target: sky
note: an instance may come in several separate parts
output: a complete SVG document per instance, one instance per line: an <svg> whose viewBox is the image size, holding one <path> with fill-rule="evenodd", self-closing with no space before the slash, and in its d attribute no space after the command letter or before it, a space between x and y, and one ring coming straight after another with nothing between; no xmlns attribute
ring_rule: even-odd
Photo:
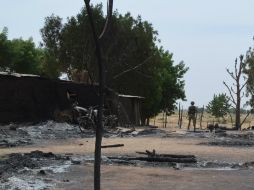
<svg viewBox="0 0 254 190"><path fill-rule="evenodd" d="M254 45L253 41L254 31L254 0L158 0L154 1L146 0L114 0L114 8L123 14L129 11L134 17L141 15L142 19L152 23L154 29L158 31L161 44L164 48L173 54L173 58L176 64L183 60L189 70L184 77L186 85L185 87L187 102L182 102L185 108L190 104L190 101L195 101L197 106L207 105L212 99L214 94L224 93L228 92L222 81L226 81L230 86L233 82L226 72L226 68L234 70L234 61L240 54L244 54L249 47ZM37 45L41 40L40 31L44 24L44 18L53 14L60 16L65 20L68 17L76 15L84 5L83 0L0 0L0 31L5 25L9 30L8 35L9 39L22 37L24 39L31 37ZM90 0L94 4L102 2L106 6L107 0Z"/></svg>

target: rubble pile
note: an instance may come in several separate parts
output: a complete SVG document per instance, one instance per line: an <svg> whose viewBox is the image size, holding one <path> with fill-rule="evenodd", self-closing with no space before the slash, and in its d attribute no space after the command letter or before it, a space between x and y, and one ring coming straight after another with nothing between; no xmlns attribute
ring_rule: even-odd
<svg viewBox="0 0 254 190"><path fill-rule="evenodd" d="M106 132L104 135L104 137L128 137L151 136L155 136L164 137L164 136L169 133L165 131L160 129L154 128L136 128L138 129L132 128L126 128L118 127L113 130L107 131Z"/></svg>
<svg viewBox="0 0 254 190"><path fill-rule="evenodd" d="M78 138L90 138L95 137L95 130L85 130L81 132L78 126L73 124L65 123L60 123L53 121L42 122L44 123L34 124L12 124L3 127L8 128L8 130L5 130L4 133L0 133L0 148L5 148L12 147L21 146L39 143L43 140L57 139ZM163 137L169 133L161 129L153 128L140 128L134 129L136 128L129 128L117 127L112 129L105 129L104 133L104 137L108 138L113 137L127 137L150 136L156 136Z"/></svg>
<svg viewBox="0 0 254 190"><path fill-rule="evenodd" d="M211 137L209 141L200 143L202 145L220 146L245 146L247 147L254 146L254 133L252 132L231 132L226 133L222 136L215 133L216 134L211 135Z"/></svg>
<svg viewBox="0 0 254 190"><path fill-rule="evenodd" d="M25 168L32 169L39 168L43 166L48 164L44 162L46 161L47 162L54 160L69 160L69 157L67 156L61 156L53 154L52 152L46 153L36 150L38 151L33 151L29 153L23 153L25 154L17 153L13 153L5 157L0 160L0 177L4 175L5 174L9 175L9 174L17 172L17 171Z"/></svg>
<svg viewBox="0 0 254 190"><path fill-rule="evenodd" d="M71 164L70 157L66 155L56 155L51 152L45 153L37 150L32 152L23 154L19 153L14 153L1 158L0 159L0 189L11 189L16 190L31 189L46 189L54 185L46 181L48 177L56 172L64 172L64 169L68 168Z"/></svg>
<svg viewBox="0 0 254 190"><path fill-rule="evenodd" d="M1 139L0 142L0 148L5 148L12 147L21 146L28 145L32 144L32 140L29 138L12 138L8 137L10 138Z"/></svg>

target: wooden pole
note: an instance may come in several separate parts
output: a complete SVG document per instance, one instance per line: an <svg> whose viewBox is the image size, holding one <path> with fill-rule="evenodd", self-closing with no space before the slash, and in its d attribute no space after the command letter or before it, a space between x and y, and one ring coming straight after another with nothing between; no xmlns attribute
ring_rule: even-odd
<svg viewBox="0 0 254 190"><path fill-rule="evenodd" d="M202 129L202 122L204 110L204 104L203 106L200 118L200 129Z"/></svg>
<svg viewBox="0 0 254 190"><path fill-rule="evenodd" d="M179 101L178 108L178 127L181 128L180 126L181 112L180 102Z"/></svg>
<svg viewBox="0 0 254 190"><path fill-rule="evenodd" d="M108 11L107 15L107 19L102 32L100 36L98 37L96 32L95 25L92 14L92 11L90 5L90 0L84 0L86 7L89 20L92 31L94 43L95 43L96 51L97 62L99 69L99 101L98 116L98 120L96 130L95 154L94 169L94 190L100 190L100 186L101 180L100 182L101 172L101 145L102 141L103 125L103 114L104 100L105 78L105 65L102 60L102 53L100 39L101 41L104 36L104 35L108 29L112 14L113 4L113 0L108 0L108 6L107 11Z"/></svg>
<svg viewBox="0 0 254 190"><path fill-rule="evenodd" d="M164 125L165 123L164 128L168 127L167 126L167 111L165 111L165 120Z"/></svg>
<svg viewBox="0 0 254 190"><path fill-rule="evenodd" d="M180 120L180 130L182 126L183 114L183 106L182 106Z"/></svg>
<svg viewBox="0 0 254 190"><path fill-rule="evenodd" d="M164 116L165 112L163 111L162 124L162 128L164 128Z"/></svg>

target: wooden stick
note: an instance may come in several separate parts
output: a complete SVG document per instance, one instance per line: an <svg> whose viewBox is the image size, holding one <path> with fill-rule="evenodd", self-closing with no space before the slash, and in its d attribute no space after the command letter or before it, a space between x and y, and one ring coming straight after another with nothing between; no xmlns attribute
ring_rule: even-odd
<svg viewBox="0 0 254 190"><path fill-rule="evenodd" d="M127 160L125 161L137 160L151 162L167 162L184 163L195 163L198 161L194 158L180 158L164 157L107 157L110 159Z"/></svg>
<svg viewBox="0 0 254 190"><path fill-rule="evenodd" d="M111 145L104 145L100 147L103 148L110 148L119 147L123 147L125 145L123 144L113 144Z"/></svg>
<svg viewBox="0 0 254 190"><path fill-rule="evenodd" d="M195 155L182 155L168 154L156 154L153 156L158 157L164 157L179 158L195 158ZM135 152L138 154L147 155L149 156L154 154L150 154L146 152L137 152L139 151Z"/></svg>

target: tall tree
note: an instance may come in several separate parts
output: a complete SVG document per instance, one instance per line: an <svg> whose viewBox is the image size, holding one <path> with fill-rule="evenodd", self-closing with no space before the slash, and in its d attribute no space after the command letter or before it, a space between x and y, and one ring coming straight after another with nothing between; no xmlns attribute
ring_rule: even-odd
<svg viewBox="0 0 254 190"><path fill-rule="evenodd" d="M233 86L229 86L226 82L223 82L223 83L226 87L230 95L230 99L235 109L235 125L236 129L241 129L241 124L242 126L240 115L241 117L241 101L244 95L244 92L243 92L245 85L246 87L247 81L244 73L244 69L246 65L247 64L243 61L244 57L243 55L240 55L239 60L236 58L234 67L234 71L232 72L228 69L227 68L227 72L234 82L233 81ZM242 82L243 80L243 84Z"/></svg>
<svg viewBox="0 0 254 190"><path fill-rule="evenodd" d="M44 75L50 78L58 78L62 70L62 67L61 62L59 58L60 54L61 43L62 33L61 35L62 25L62 19L58 16L56 16L52 14L51 16L45 18L45 25L43 29L41 29L41 33L43 42L41 45L44 49L44 58L42 67Z"/></svg>
<svg viewBox="0 0 254 190"><path fill-rule="evenodd" d="M187 69L183 63L177 64L173 63L172 55L158 46L159 42L158 38L158 34L150 23L142 20L141 15L134 19L130 13L122 15L115 11L112 16L111 27L105 35L103 40L100 44L103 50L103 58L105 61L105 81L107 86L120 93L136 95L145 97L143 112L142 116L143 120L155 115L161 110L167 107L170 112L174 109L175 100L179 98L184 99L184 83L183 76ZM87 12L87 9L82 9L80 13L76 16L70 17L65 24L61 24L57 44L59 44L59 52L56 58L61 66L60 70L67 73L72 69L84 69L88 70L94 81L98 81L98 66L94 52L96 48L93 40L92 33ZM96 30L99 31L103 30L106 19L102 11L102 4L97 5L91 5ZM47 44L47 39L45 39L43 45L48 49L55 49ZM61 19L53 17L49 18L54 23ZM49 22L45 22L44 28L48 28ZM47 31L47 33L54 33L55 29L51 32ZM42 29L42 33L46 30Z"/></svg>

